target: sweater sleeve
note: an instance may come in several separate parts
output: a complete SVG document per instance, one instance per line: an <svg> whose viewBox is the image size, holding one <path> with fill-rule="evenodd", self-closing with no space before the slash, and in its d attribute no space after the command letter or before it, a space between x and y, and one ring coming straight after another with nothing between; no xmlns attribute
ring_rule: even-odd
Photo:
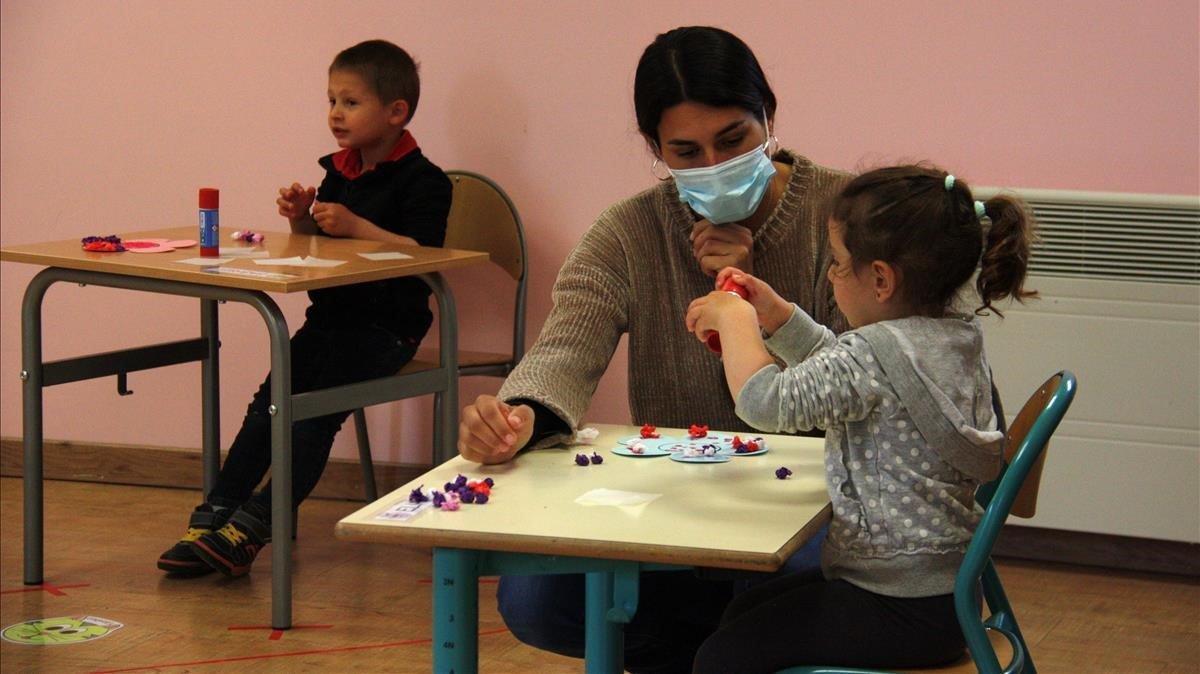
<svg viewBox="0 0 1200 674"><path fill-rule="evenodd" d="M846 333L826 348L821 348L804 360L783 370L774 364L763 367L749 379L738 394L736 402L736 414L750 425L762 431L791 433L814 428L826 429L832 425L865 419L880 398L882 373L866 341L852 333ZM789 337L778 334L771 339ZM794 345L798 351L803 346Z"/></svg>
<svg viewBox="0 0 1200 674"><path fill-rule="evenodd" d="M452 195L452 186L446 175L434 165L430 164L418 173L400 194L396 217L392 221L399 224L399 228L393 233L414 238L420 246L441 247L444 243ZM389 230L385 223L374 223Z"/></svg>
<svg viewBox="0 0 1200 674"><path fill-rule="evenodd" d="M537 340L501 387L499 398L506 400L520 398L539 402L562 419L570 429L577 427L628 323L629 286L624 247L616 234L616 225L602 215L600 220L588 231L561 268L552 291L553 307ZM544 445L563 439L558 435L553 435L536 444Z"/></svg>
<svg viewBox="0 0 1200 674"><path fill-rule="evenodd" d="M797 305L793 304L793 314L765 343L768 349L783 360L787 365L792 366L804 360L820 349L832 346L837 341L834 332L825 326L818 323Z"/></svg>

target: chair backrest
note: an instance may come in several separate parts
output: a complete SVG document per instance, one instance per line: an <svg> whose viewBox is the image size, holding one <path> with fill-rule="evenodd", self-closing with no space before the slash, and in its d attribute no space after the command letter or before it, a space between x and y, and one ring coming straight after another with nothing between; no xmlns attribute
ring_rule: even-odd
<svg viewBox="0 0 1200 674"><path fill-rule="evenodd" d="M1006 435L1004 449L1004 466L1010 465L1025 438L1042 413L1051 397L1057 392L1063 373L1058 373L1042 384L1026 402L1011 424ZM1024 518L1031 518L1035 515L1041 475L1048 445L1037 456L1013 503L1010 514ZM999 478L979 488L976 499L983 507L987 507L995 490L1001 484Z"/></svg>
<svg viewBox="0 0 1200 674"><path fill-rule="evenodd" d="M484 175L462 170L453 170L445 172L454 186L444 246L450 248L488 252L491 262L503 269L517 284L514 309L513 363L521 359L524 350L526 289L527 279L527 253L522 223L516 207L501 187Z"/></svg>
<svg viewBox="0 0 1200 674"><path fill-rule="evenodd" d="M1048 379L1030 398L1009 428L1005 445L1005 464L998 479L979 488L976 499L985 509L956 578L954 595L957 616L972 657L980 673L1020 672L1028 658L1025 643L991 562L991 551L1003 525L1023 494L1026 501L1024 505L1031 516L1036 504L1037 488L1048 442L1073 401L1077 386L1076 378L1070 371L1061 371ZM997 630L1008 639L1013 649L1013 656L1009 667L1002 670L986 634L987 629ZM992 616L982 621L977 591L981 584Z"/></svg>

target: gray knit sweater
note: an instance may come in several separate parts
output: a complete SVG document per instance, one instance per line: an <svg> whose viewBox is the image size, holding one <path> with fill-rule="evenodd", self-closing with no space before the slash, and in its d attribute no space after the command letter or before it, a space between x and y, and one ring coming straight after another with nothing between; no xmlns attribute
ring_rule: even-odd
<svg viewBox="0 0 1200 674"><path fill-rule="evenodd" d="M673 181L667 181L608 208L584 236L561 268L553 289L553 308L538 339L500 389L500 399L524 398L539 401L574 429L579 425L622 334L628 334L630 411L632 423L684 427L697 422L721 430L749 430L736 415L719 360L685 329L684 316L690 301L713 290L714 279L704 274L693 255L689 236L696 218L680 200ZM832 198L848 175L815 165L807 159L783 150L774 159L792 163L793 174L775 210L754 235L754 273L821 322L838 330L846 327L835 305L824 273L827 257L827 209ZM554 435L538 444L544 446L564 439Z"/></svg>
<svg viewBox="0 0 1200 674"><path fill-rule="evenodd" d="M826 429L825 455L827 483L834 515L822 554L822 565L827 578L840 578L873 592L896 597L922 597L949 593L980 514L973 497L978 483L995 478L1001 465L1001 437L993 411L991 377L983 352L981 327L974 317L953 316L939 319L913 317L876 323L836 336L797 308L790 320L766 341L769 349L790 365L787 369L767 365L752 376L737 395L737 412L747 423L761 430L790 432L815 427Z"/></svg>

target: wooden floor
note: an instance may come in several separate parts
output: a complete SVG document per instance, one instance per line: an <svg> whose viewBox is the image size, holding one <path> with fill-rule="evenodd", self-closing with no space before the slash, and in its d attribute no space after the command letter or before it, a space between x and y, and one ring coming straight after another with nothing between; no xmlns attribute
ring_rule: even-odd
<svg viewBox="0 0 1200 674"><path fill-rule="evenodd" d="M192 580L168 579L153 566L157 555L182 532L198 494L192 491L48 481L46 488L46 588L30 590L22 584L20 479L0 478L0 628L37 618L91 615L120 622L126 626L106 637L82 644L43 647L0 643L0 671L14 672L430 672L429 551L336 540L332 535L333 523L359 506L349 501L310 500L301 510L300 538L295 552L294 621L298 627L274 639L269 628L270 564L264 556L249 577L230 581L215 574ZM1200 672L1200 584L1193 579L1008 561L999 568L1041 673L1122 672L1177 674ZM490 674L579 672L581 663L522 646L505 630L495 608L494 585L488 582L480 589L481 671Z"/></svg>

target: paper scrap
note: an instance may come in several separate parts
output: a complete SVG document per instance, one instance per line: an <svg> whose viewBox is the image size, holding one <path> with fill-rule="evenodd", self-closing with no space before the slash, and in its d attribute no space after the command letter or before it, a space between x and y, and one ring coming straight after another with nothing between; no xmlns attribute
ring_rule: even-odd
<svg viewBox="0 0 1200 674"><path fill-rule="evenodd" d="M413 518L431 506L431 502L427 501L422 503L400 502L395 504L386 510L376 515L374 519L392 521L406 521Z"/></svg>
<svg viewBox="0 0 1200 674"><path fill-rule="evenodd" d="M335 267L344 264L345 260L337 260L323 259L311 256L306 257L302 256L296 256L294 257L284 258L254 259L255 264L261 265L278 266L330 267Z"/></svg>
<svg viewBox="0 0 1200 674"><path fill-rule="evenodd" d="M625 506L640 505L652 502L662 495L657 493L644 493L602 488L597 488L584 493L575 499L576 503L586 506L598 505L609 506Z"/></svg>
<svg viewBox="0 0 1200 674"><path fill-rule="evenodd" d="M239 268L233 267L207 266L200 270L203 272L270 280L286 280L290 279L301 278L300 275Z"/></svg>
<svg viewBox="0 0 1200 674"><path fill-rule="evenodd" d="M366 259L374 261L389 260L411 259L414 256L398 252L377 252L375 253L358 253L358 255Z"/></svg>

